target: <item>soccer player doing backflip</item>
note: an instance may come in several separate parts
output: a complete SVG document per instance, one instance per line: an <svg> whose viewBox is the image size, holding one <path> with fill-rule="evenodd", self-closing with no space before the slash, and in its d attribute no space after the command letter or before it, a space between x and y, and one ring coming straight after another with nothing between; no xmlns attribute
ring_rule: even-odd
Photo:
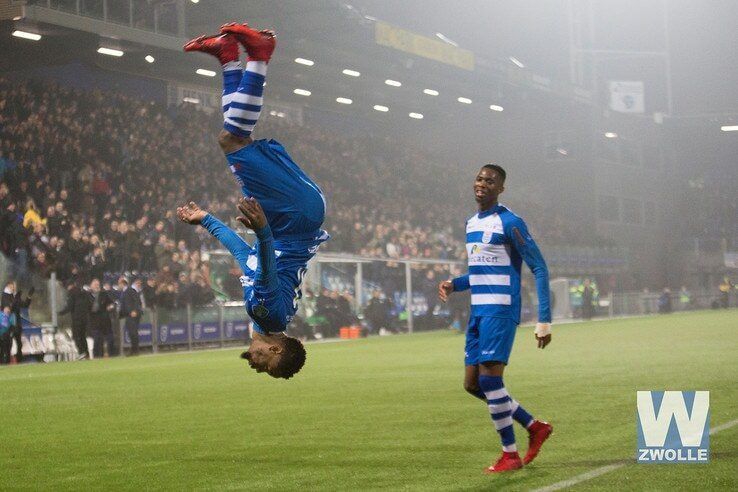
<svg viewBox="0 0 738 492"><path fill-rule="evenodd" d="M498 195L503 192L506 174L503 168L493 163L482 167L475 179L474 192L479 211L466 221L466 238L469 270L467 274L453 279L441 282L439 286L439 297L444 303L452 292L471 290L471 309L466 335L464 389L487 404L495 428L501 437L503 453L497 462L486 469L487 474L517 469L531 462L553 430L550 424L535 419L516 401L510 397L503 382L503 371L508 362L521 312L521 265L524 260L534 274L539 303L538 322L534 333L539 348L545 348L551 340L551 317L549 299L549 283L547 266L539 249L529 233L523 220L498 202ZM517 450L513 426L514 419L529 432L529 447L525 457L522 461Z"/></svg>
<svg viewBox="0 0 738 492"><path fill-rule="evenodd" d="M291 158L282 145L273 140L252 140L251 135L263 106L263 90L268 63L275 47L276 39L272 31L258 31L245 24L230 23L223 26L219 35L198 37L184 45L184 51L200 51L217 57L223 66L223 98L224 128L217 138L231 169L242 189L243 197L239 199L240 222L256 233L256 241L253 248L227 226L192 202L177 208L178 217L188 224L199 224L220 241L236 259L243 273L241 279L247 311L254 323L254 335L249 349L241 355L258 372L266 372L273 377L288 379L301 369L307 356L301 341L283 334L297 309L297 301L301 296L300 286L309 260L314 256L319 245L330 237L321 229L326 210L322 191ZM239 60L240 46L246 51L247 59L245 70Z"/></svg>

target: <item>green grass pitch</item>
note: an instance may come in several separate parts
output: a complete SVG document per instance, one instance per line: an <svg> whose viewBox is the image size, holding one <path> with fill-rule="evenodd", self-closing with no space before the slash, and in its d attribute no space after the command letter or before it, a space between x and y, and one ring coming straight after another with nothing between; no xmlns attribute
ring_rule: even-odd
<svg viewBox="0 0 738 492"><path fill-rule="evenodd" d="M551 421L556 430L536 461L522 470L498 476L484 476L481 471L499 454L499 443L485 406L461 389L463 337L450 331L309 345L306 368L292 381L276 380L250 371L235 349L58 364L13 366L0 369L0 489L24 489L317 490L386 489L399 490L528 490L549 485L620 460L635 460L635 400L637 389L709 390L711 394L711 428L738 418L738 312L731 310L562 325L556 327L553 342L544 352L535 348L531 328L520 328L506 378L507 389L535 416ZM704 465L629 465L577 485L573 489L647 490L736 489L738 472L738 425L711 436L711 463ZM516 423L516 434L524 452L527 442L525 434Z"/></svg>

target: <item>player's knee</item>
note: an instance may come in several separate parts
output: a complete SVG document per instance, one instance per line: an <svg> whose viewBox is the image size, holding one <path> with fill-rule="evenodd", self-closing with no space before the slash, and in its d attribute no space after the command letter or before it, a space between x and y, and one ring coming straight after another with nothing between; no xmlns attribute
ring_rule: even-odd
<svg viewBox="0 0 738 492"><path fill-rule="evenodd" d="M475 396L479 393L479 388L478 384L472 382L466 381L465 381L463 385L465 391Z"/></svg>

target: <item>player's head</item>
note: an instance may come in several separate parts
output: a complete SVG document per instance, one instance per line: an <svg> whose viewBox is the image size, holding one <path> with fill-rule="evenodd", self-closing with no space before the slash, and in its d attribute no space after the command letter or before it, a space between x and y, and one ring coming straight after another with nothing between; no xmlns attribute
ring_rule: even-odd
<svg viewBox="0 0 738 492"><path fill-rule="evenodd" d="M502 167L496 164L485 164L480 170L476 177L474 185L475 198L479 206L480 210L485 210L496 203L499 195L504 191L504 184L506 177L506 172Z"/></svg>
<svg viewBox="0 0 738 492"><path fill-rule="evenodd" d="M306 351L300 340L281 334L266 335L254 333L251 345L247 351L240 356L247 360L250 366L258 372L265 372L275 378L289 379L303 367L306 359Z"/></svg>

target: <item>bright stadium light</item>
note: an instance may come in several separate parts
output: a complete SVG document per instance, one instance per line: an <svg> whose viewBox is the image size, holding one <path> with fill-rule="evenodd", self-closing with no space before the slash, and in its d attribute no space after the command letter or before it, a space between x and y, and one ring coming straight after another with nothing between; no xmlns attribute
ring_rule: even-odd
<svg viewBox="0 0 738 492"><path fill-rule="evenodd" d="M522 69L523 68L525 68L525 65L519 60L515 57L510 55L509 60L518 67Z"/></svg>
<svg viewBox="0 0 738 492"><path fill-rule="evenodd" d="M307 59L298 57L294 59L295 62L306 66L312 66L314 65L314 61Z"/></svg>
<svg viewBox="0 0 738 492"><path fill-rule="evenodd" d="M738 131L738 125L724 125L726 126L721 126L721 130L725 132Z"/></svg>
<svg viewBox="0 0 738 492"><path fill-rule="evenodd" d="M472 104L472 100L468 98L464 97L459 97L458 96L457 101L464 104Z"/></svg>
<svg viewBox="0 0 738 492"><path fill-rule="evenodd" d="M493 104L494 105L490 105L489 107L492 111L501 112L505 109L502 106Z"/></svg>
<svg viewBox="0 0 738 492"><path fill-rule="evenodd" d="M187 103L198 104L200 103L200 99L196 98L188 97L184 97L182 100Z"/></svg>
<svg viewBox="0 0 738 492"><path fill-rule="evenodd" d="M435 35L444 42L455 47L459 47L458 43L452 40L443 34L439 32L436 32Z"/></svg>
<svg viewBox="0 0 738 492"><path fill-rule="evenodd" d="M440 93L436 90L432 89L424 89L423 92L424 94L432 96L438 96L439 94Z"/></svg>
<svg viewBox="0 0 738 492"><path fill-rule="evenodd" d="M145 57L145 61L147 61L149 63L154 63L155 59L152 55L148 55Z"/></svg>
<svg viewBox="0 0 738 492"><path fill-rule="evenodd" d="M389 108L385 106L381 105L375 105L374 104L373 109L380 112L388 112L389 110Z"/></svg>
<svg viewBox="0 0 738 492"><path fill-rule="evenodd" d="M423 114L412 112L410 114L409 112L409 117L415 119L423 119Z"/></svg>
<svg viewBox="0 0 738 492"><path fill-rule="evenodd" d="M338 103L343 104L349 105L352 104L353 101L351 99L342 97L338 97L336 100Z"/></svg>
<svg viewBox="0 0 738 492"><path fill-rule="evenodd" d="M618 137L617 133L613 132L605 132L604 136L607 138L616 138Z"/></svg>
<svg viewBox="0 0 738 492"><path fill-rule="evenodd" d="M189 0L194 4L198 4L200 0Z"/></svg>
<svg viewBox="0 0 738 492"><path fill-rule="evenodd" d="M361 75L360 72L353 70L349 69L345 69L341 72L345 75L354 77L358 77Z"/></svg>
<svg viewBox="0 0 738 492"><path fill-rule="evenodd" d="M399 87L403 84L401 82L390 79L386 79L388 80L385 80L385 84L391 86L395 87Z"/></svg>
<svg viewBox="0 0 738 492"><path fill-rule="evenodd" d="M96 51L101 54L117 57L119 57L123 56L124 52L120 50L109 48L101 47Z"/></svg>
<svg viewBox="0 0 738 492"><path fill-rule="evenodd" d="M210 77L215 77L217 72L209 70L200 68L195 71L199 75Z"/></svg>
<svg viewBox="0 0 738 492"><path fill-rule="evenodd" d="M311 91L303 89L297 88L292 92L295 94L303 96L309 96L312 94Z"/></svg>
<svg viewBox="0 0 738 492"><path fill-rule="evenodd" d="M38 41L43 37L37 33L33 33L19 30L16 30L12 32L12 36L20 38L29 40Z"/></svg>

